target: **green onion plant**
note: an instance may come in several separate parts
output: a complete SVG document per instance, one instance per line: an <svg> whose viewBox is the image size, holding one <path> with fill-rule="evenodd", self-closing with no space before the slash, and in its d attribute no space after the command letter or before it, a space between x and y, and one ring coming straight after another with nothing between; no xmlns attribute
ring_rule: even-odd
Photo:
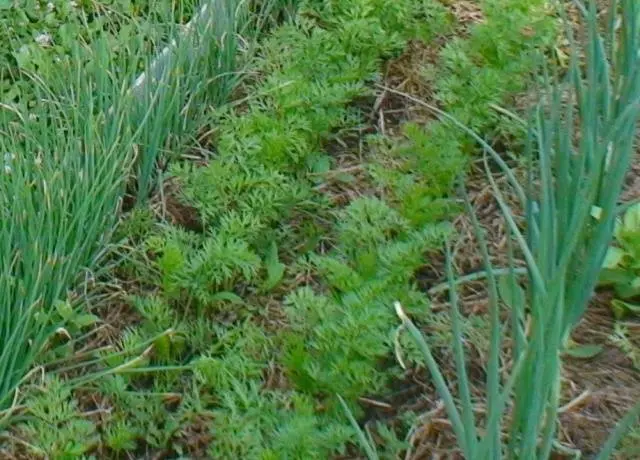
<svg viewBox="0 0 640 460"><path fill-rule="evenodd" d="M158 160L188 134L199 128L204 114L212 106L218 106L226 102L237 80L237 75L234 71L237 53L239 19L246 21L248 16L239 0L208 0L203 3L189 22L183 27L174 24L169 33L172 38L157 55L146 59L145 70L132 84L131 91L137 103L133 108L132 123L141 127L139 153L136 163L137 172L136 191L137 204L143 204L154 186Z"/></svg>
<svg viewBox="0 0 640 460"><path fill-rule="evenodd" d="M45 82L31 76L38 96L38 103L28 111L4 106L0 110L0 145L4 163L0 175L0 287L0 411L10 406L22 380L59 325L51 323L51 314L56 301L68 299L68 290L81 280L82 270L90 268L105 247L119 207L126 179L132 166L133 146L138 133L131 129L132 99L126 95L126 86L115 76L116 70L134 75L134 62L121 62L116 69L110 59L110 51L105 41L98 41L91 51L81 45L76 49L74 59L52 71L50 80ZM91 57L89 65L80 64Z"/></svg>

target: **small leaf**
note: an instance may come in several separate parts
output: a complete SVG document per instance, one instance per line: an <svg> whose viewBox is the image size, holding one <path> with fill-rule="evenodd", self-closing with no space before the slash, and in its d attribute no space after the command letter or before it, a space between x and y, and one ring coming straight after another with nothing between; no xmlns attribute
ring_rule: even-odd
<svg viewBox="0 0 640 460"><path fill-rule="evenodd" d="M70 303L66 301L56 301L54 305L55 305L56 310L62 319L67 320L69 320L73 314L73 309Z"/></svg>
<svg viewBox="0 0 640 460"><path fill-rule="evenodd" d="M638 279L636 278L630 282L626 283L619 283L615 284L615 291L618 297L625 299L630 299L635 297L640 296L640 285L638 285Z"/></svg>
<svg viewBox="0 0 640 460"><path fill-rule="evenodd" d="M285 264L280 263L278 259L278 251L276 243L273 241L266 256L265 263L267 271L267 279L263 286L264 291L269 291L276 287L280 282L283 279L286 267Z"/></svg>
<svg viewBox="0 0 640 460"><path fill-rule="evenodd" d="M519 284L509 276L503 276L499 278L498 285L499 294L505 304L511 308L519 308L525 303L525 293Z"/></svg>
<svg viewBox="0 0 640 460"><path fill-rule="evenodd" d="M356 182L356 177L353 175L348 173L340 172L334 176L337 181L347 184L352 184Z"/></svg>
<svg viewBox="0 0 640 460"><path fill-rule="evenodd" d="M73 322L77 327L82 328L93 325L101 319L97 316L92 314L82 314L74 317Z"/></svg>
<svg viewBox="0 0 640 460"><path fill-rule="evenodd" d="M598 286L609 286L623 284L629 284L633 281L634 277L633 273L628 270L620 269L614 269L604 268L600 273L598 281Z"/></svg>
<svg viewBox="0 0 640 460"><path fill-rule="evenodd" d="M585 345L576 345L572 346L565 350L565 354L574 358L583 359L589 359L594 357L601 353L605 349L600 345L591 345L587 344Z"/></svg>
<svg viewBox="0 0 640 460"><path fill-rule="evenodd" d="M32 63L32 54L30 49L28 45L24 45L19 48L18 52L12 54L16 60L18 67L24 69L29 67Z"/></svg>
<svg viewBox="0 0 640 460"><path fill-rule="evenodd" d="M624 215L623 222L623 228L624 232L635 232L640 231L640 203L637 203L632 206L628 208Z"/></svg>
<svg viewBox="0 0 640 460"><path fill-rule="evenodd" d="M227 291L223 291L215 294L211 297L212 301L225 301L238 304L243 304L244 302L242 298L236 294L232 292Z"/></svg>
<svg viewBox="0 0 640 460"><path fill-rule="evenodd" d="M636 305L616 299L613 300L611 305L614 316L617 319L622 319L630 315L640 315L640 305Z"/></svg>
<svg viewBox="0 0 640 460"><path fill-rule="evenodd" d="M313 159L310 166L312 173L317 174L324 174L328 172L331 168L331 160L329 156L325 155L321 155Z"/></svg>
<svg viewBox="0 0 640 460"><path fill-rule="evenodd" d="M621 265L622 262L627 254L624 250L621 249L614 246L608 248L603 264L603 268L612 269L616 268Z"/></svg>
<svg viewBox="0 0 640 460"><path fill-rule="evenodd" d="M156 339L153 344L154 346L154 350L156 357L162 360L169 360L171 356L170 357L171 343L171 339L169 335L165 334Z"/></svg>

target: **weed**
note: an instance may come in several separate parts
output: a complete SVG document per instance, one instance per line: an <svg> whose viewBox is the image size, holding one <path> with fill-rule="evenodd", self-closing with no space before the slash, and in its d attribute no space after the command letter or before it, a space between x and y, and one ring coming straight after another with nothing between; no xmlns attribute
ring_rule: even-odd
<svg viewBox="0 0 640 460"><path fill-rule="evenodd" d="M29 400L30 420L18 426L18 430L31 440L30 449L37 454L47 454L57 458L76 458L85 454L97 444L99 437L95 424L78 412L78 402L73 398L67 384L52 377L44 382L38 396Z"/></svg>
<svg viewBox="0 0 640 460"><path fill-rule="evenodd" d="M640 249L638 245L640 238L640 228L638 220L640 209L640 205L636 204L627 209L622 218L616 220L614 231L616 246L611 246L607 252L599 280L599 286L612 286L618 298L623 300L613 300L612 305L614 315L620 319L631 313L640 313L640 307L628 301L640 296L639 284L640 280L637 276L638 260L640 256Z"/></svg>
<svg viewBox="0 0 640 460"><path fill-rule="evenodd" d="M636 368L640 369L640 348L632 339L631 334L627 327L621 324L616 324L614 332L609 339L609 341L619 348L631 361Z"/></svg>

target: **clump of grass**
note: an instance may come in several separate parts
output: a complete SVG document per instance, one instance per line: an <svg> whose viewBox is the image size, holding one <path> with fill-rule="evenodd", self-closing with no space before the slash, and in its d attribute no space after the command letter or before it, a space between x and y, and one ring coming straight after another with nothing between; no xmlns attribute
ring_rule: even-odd
<svg viewBox="0 0 640 460"><path fill-rule="evenodd" d="M546 77L548 102L539 106L529 126L528 147L528 183L523 187L495 150L453 117L440 114L469 133L484 147L487 173L510 232L510 237L523 253L528 269L527 292L521 292L516 282L513 262L506 282L512 319L508 327L513 346L513 366L506 378L502 379L500 359L505 327L501 322L501 305L498 298L498 280L491 263L483 233L468 200L466 204L478 236L488 278L491 328L486 388L488 410L483 428L478 425L471 393L471 383L467 374L460 316L450 253L447 258L447 275L451 286L450 298L454 340L453 347L458 378L459 404L455 400L425 340L397 302L396 309L405 327L416 341L445 406L460 448L466 458L480 459L511 458L549 458L556 446L556 431L561 385L562 353L570 333L585 312L610 241L617 212L617 202L633 152L633 141L640 108L640 28L638 3L630 0L613 3L607 34L603 37L598 31L596 7L593 1L588 8L579 5L587 23L586 62L579 62L578 47L572 39L572 54L565 85ZM526 232L520 230L513 210L506 203L489 170L488 157L497 162L507 175L525 210ZM639 404L619 423L598 458L608 458L624 432L639 415Z"/></svg>

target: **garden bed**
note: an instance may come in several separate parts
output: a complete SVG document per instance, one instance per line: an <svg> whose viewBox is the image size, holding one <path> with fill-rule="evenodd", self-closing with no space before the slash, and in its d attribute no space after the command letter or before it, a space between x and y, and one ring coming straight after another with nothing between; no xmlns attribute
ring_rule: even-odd
<svg viewBox="0 0 640 460"><path fill-rule="evenodd" d="M238 72L244 77L230 81L226 101L199 107L193 128L163 142L152 168L161 170L142 186L134 179L123 183L118 226L99 264L102 269L58 309L66 323L44 347L8 412L12 419L0 447L5 458L361 458L365 453L348 413L371 432L381 458L463 458L445 408L414 342L406 335L394 341L399 322L393 303L400 302L422 331L449 382L457 382L443 246L453 241L453 266L460 277L482 271L483 261L472 226L454 183L464 172L473 210L487 233L491 259L497 267L508 265L507 230L478 154L482 151L469 135L438 116L430 106L446 111L487 140L519 175L525 175L522 156L525 135L510 113L526 114L542 50L557 49L560 33L557 14L542 1L520 0L451 1L419 0L282 2L270 10L270 31L239 42ZM636 324L613 320L609 293L598 293L572 339L593 352L566 356L555 458L596 454L616 422L640 397ZM486 415L486 362L490 346L489 296L484 281L464 282L459 291L471 386L478 416ZM143 18L144 31L162 21L130 4L122 14ZM80 23L75 7L53 5L54 19ZM20 103L29 87L23 80L9 80L9 98ZM636 458L631 449L639 443L637 427L622 445L619 458ZM501 185L506 179L495 167L492 178ZM632 181L625 198L639 198ZM57 23L46 17L36 20L55 28ZM66 55L65 47L42 52ZM55 43L66 41L47 29ZM255 1L251 12L263 11Z"/></svg>

